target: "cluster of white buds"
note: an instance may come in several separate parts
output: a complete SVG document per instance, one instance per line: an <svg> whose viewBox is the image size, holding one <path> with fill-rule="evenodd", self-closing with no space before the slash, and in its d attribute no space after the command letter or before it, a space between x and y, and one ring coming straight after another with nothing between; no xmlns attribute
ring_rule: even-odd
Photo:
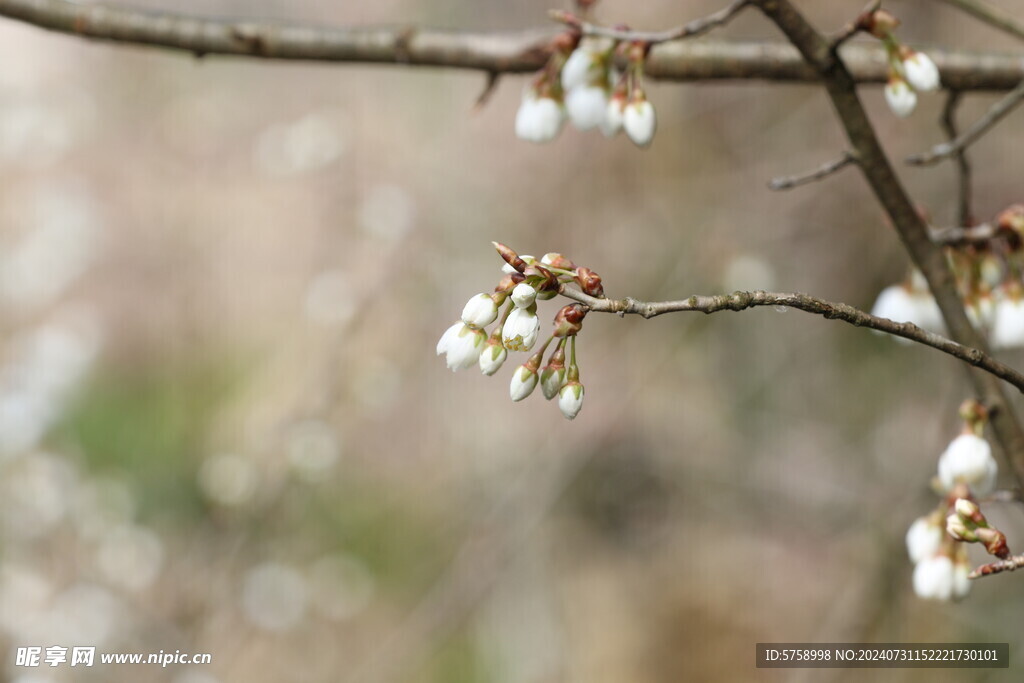
<svg viewBox="0 0 1024 683"><path fill-rule="evenodd" d="M534 142L547 142L557 137L566 118L580 131L598 129L611 138L623 130L637 146L646 147L651 143L656 129L656 116L642 86L643 66L649 47L646 43L631 43L583 37L574 29L557 36L552 45L552 56L526 89L516 117L515 130L519 138ZM620 72L615 65L617 59L626 60L627 68Z"/></svg>
<svg viewBox="0 0 1024 683"><path fill-rule="evenodd" d="M975 328L987 336L992 347L996 349L1024 348L1024 223L1024 205L1013 205L1004 210L991 222L975 228L964 228L962 238L946 246L945 252L956 281L967 316ZM945 334L945 326L938 307L919 271L913 269L905 281L885 288L879 295L872 309L874 315L898 322L912 322L923 329L941 334ZM896 338L902 343L911 343L901 338Z"/></svg>
<svg viewBox="0 0 1024 683"><path fill-rule="evenodd" d="M893 14L881 8L861 17L861 26L882 42L886 49L889 65L889 76L884 91L885 100L893 113L902 118L909 116L916 107L918 92L932 92L940 87L940 74L935 64L926 54L914 50L900 43L893 33L900 22Z"/></svg>
<svg viewBox="0 0 1024 683"><path fill-rule="evenodd" d="M963 432L953 440L939 458L935 487L943 499L935 511L914 521L906 535L906 546L911 560L915 565L913 580L914 591L921 598L944 600L961 599L969 593L972 574L964 543L976 542L984 544L988 552L1001 558L1009 557L1005 536L990 526L975 501L975 496L984 496L992 491L997 471L997 466L988 443L981 435L987 418L987 411L977 401L967 400L959 410L965 424Z"/></svg>
<svg viewBox="0 0 1024 683"><path fill-rule="evenodd" d="M505 245L493 243L504 260L503 276L491 294L483 293L474 296L465 305L461 319L446 330L437 344L437 355L445 354L448 367L454 371L468 368L477 362L483 375L492 376L502 367L510 351L531 352L540 337L540 322L537 313L537 302L555 297L564 283L574 283L590 296L603 297L602 278L589 269L577 266L561 254L547 253L539 260L527 255L521 256ZM554 326L549 338L513 373L509 390L511 399L516 402L527 398L540 383L544 397L550 400L557 396L560 410L567 419L573 420L582 408L584 388L579 379L579 370L576 358L576 337L582 328L582 321L589 309L582 304L572 303L561 308L554 317ZM544 355L553 343L554 349L542 370ZM496 320L497 324L489 335L484 328Z"/></svg>

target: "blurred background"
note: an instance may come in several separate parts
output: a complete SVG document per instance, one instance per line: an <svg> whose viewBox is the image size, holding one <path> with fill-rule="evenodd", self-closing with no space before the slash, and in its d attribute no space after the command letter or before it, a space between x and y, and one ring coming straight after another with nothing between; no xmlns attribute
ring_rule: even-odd
<svg viewBox="0 0 1024 683"><path fill-rule="evenodd" d="M203 59L145 48L90 43L2 20L0 34L0 646L5 654L0 676L11 681L392 681L485 683L866 680L866 671L755 670L754 643L789 641L1011 642L1011 662L1024 651L1024 577L1006 575L980 581L960 605L914 598L903 538L909 523L936 504L929 487L938 456L959 428L955 410L969 388L956 360L796 311L761 310L643 319L591 314L578 343L587 404L571 424L538 394L516 405L507 398L513 358L496 377L449 372L433 347L470 295L493 288L501 274L491 239L536 256L556 250L602 274L608 295L657 299L751 288L802 291L869 309L880 289L904 276L907 260L860 176L852 170L785 194L766 190L770 177L802 172L838 155L845 141L818 87L752 83L649 84L661 126L650 150L569 129L546 147L516 141L512 123L526 77L505 77L486 108L472 111L485 78L455 70ZM443 0L336 3L323 0L132 0L137 6L328 24L413 23L487 31L542 26L549 3ZM1013 41L933 0L886 3L904 22L899 35L912 45L1019 51ZM971 149L979 219L1022 199L1015 148L1024 143L1024 116L1012 116ZM209 652L211 665L17 668L15 647L94 645L102 652ZM873 86L862 94L894 159L941 141L941 95L925 96L911 119L897 120ZM598 19L663 29L717 9L724 3L603 0ZM944 226L957 216L953 165L900 170L914 197ZM871 681L1017 680L1020 671L871 671ZM862 0L803 4L820 27L836 29L861 11ZM712 38L776 39L774 29L752 11ZM1024 543L1021 509L986 508L1017 551ZM971 94L959 111L963 124L983 113L997 95Z"/></svg>

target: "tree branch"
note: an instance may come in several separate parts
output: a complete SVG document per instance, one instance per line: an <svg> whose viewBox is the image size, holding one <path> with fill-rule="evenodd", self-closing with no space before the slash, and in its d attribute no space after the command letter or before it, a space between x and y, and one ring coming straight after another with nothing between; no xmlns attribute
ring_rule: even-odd
<svg viewBox="0 0 1024 683"><path fill-rule="evenodd" d="M708 314L726 310L739 311L761 306L785 306L831 319L841 320L855 326L865 327L894 335L937 349L1005 381L1024 393L1024 375L989 356L981 350L965 346L940 335L922 329L912 323L901 323L869 314L846 304L831 302L800 293L780 293L756 291L708 296L695 295L683 300L647 302L629 298L618 300L592 297L573 287L562 285L560 294L584 304L593 312L610 312L622 315L633 314L648 318L675 312L700 312Z"/></svg>
<svg viewBox="0 0 1024 683"><path fill-rule="evenodd" d="M934 146L930 151L906 158L906 162L913 165L930 165L947 158L956 155L964 150L978 139L1016 107L1024 98L1024 78L1020 83L1010 92L997 102L965 132L951 141Z"/></svg>
<svg viewBox="0 0 1024 683"><path fill-rule="evenodd" d="M851 164L857 163L856 155L845 151L841 156L824 164L809 172L800 175L777 177L769 181L768 188L774 191L786 190L823 179L841 170Z"/></svg>
<svg viewBox="0 0 1024 683"><path fill-rule="evenodd" d="M984 339L972 326L967 317L951 270L942 249L931 240L928 228L900 181L883 150L857 94L856 83L840 57L821 34L809 24L788 0L754 0L762 12L776 24L820 76L852 148L859 158L858 166L879 202L884 208L914 263L924 275L939 307L952 339L987 355L988 348ZM1001 384L990 373L973 370L970 375L975 391L982 402L992 410L992 429L1020 484L1024 486L1024 433Z"/></svg>
<svg viewBox="0 0 1024 683"><path fill-rule="evenodd" d="M555 20L577 29L584 35L602 37L631 42L641 42L653 45L698 36L727 23L740 11L750 4L750 0L734 0L728 6L708 16L694 20L677 28L658 32L648 32L625 30L600 26L584 21L569 12L558 10L553 10L548 14Z"/></svg>
<svg viewBox="0 0 1024 683"><path fill-rule="evenodd" d="M460 68L500 74L532 72L542 68L550 53L551 28L512 32L477 33L409 27L333 27L291 25L244 18L224 20L177 13L147 11L97 4L82 4L61 0L0 0L0 15L54 31L87 38L179 50L199 56L224 55L266 59L388 64ZM647 77L680 81L737 79L812 82L820 77L790 45L775 43L705 41L680 41L654 46L645 64ZM1024 79L1024 65L1016 55L991 53L983 54L952 50L929 50L929 55L940 69L943 86L958 90L1010 90ZM884 51L879 45L852 45L843 48L843 56L856 83L886 83L887 69Z"/></svg>
<svg viewBox="0 0 1024 683"><path fill-rule="evenodd" d="M958 188L958 222L960 226L971 226L974 222L972 204L971 166L967 158L965 150L961 148L955 152L957 166ZM963 94L958 91L949 91L940 122L950 142L955 141L958 136L958 131L956 123L956 110Z"/></svg>
<svg viewBox="0 0 1024 683"><path fill-rule="evenodd" d="M955 7L996 28L1024 40L1024 25L1019 24L1013 17L999 8L981 0L941 0L945 3Z"/></svg>

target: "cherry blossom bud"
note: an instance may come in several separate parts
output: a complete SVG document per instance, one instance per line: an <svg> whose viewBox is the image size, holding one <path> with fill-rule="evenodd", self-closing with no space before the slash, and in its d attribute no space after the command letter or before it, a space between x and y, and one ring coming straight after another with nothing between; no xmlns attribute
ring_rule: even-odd
<svg viewBox="0 0 1024 683"><path fill-rule="evenodd" d="M984 544L987 552L991 554L1004 559L1009 557L1010 553L1005 535L997 529L988 527L979 527L973 531L978 541Z"/></svg>
<svg viewBox="0 0 1024 683"><path fill-rule="evenodd" d="M447 365L453 372L470 367L477 362L482 351L487 336L480 330L472 328L460 321L446 330L437 344L437 355L446 354Z"/></svg>
<svg viewBox="0 0 1024 683"><path fill-rule="evenodd" d="M942 541L942 528L929 516L918 518L910 527L906 535L906 545L911 561L916 563L934 555L939 551Z"/></svg>
<svg viewBox="0 0 1024 683"><path fill-rule="evenodd" d="M647 99L642 96L630 101L626 106L623 113L623 126L630 139L639 147L647 147L653 139L656 129L656 118L654 108Z"/></svg>
<svg viewBox="0 0 1024 683"><path fill-rule="evenodd" d="M980 509L977 504L970 500L965 498L958 498L954 505L954 509L957 515L967 520L970 520L975 523L983 523L985 520L981 514Z"/></svg>
<svg viewBox="0 0 1024 683"><path fill-rule="evenodd" d="M953 599L963 599L969 594L971 586L969 575L972 569L967 561L958 561L954 563L953 588Z"/></svg>
<svg viewBox="0 0 1024 683"><path fill-rule="evenodd" d="M564 119L564 111L561 105L552 98L548 97L540 97L534 92L530 91L525 94L516 115L515 126L515 134L521 139L532 142L539 143L549 142L559 135Z"/></svg>
<svg viewBox="0 0 1024 683"><path fill-rule="evenodd" d="M952 490L957 483L966 484L976 496L984 496L991 492L994 485L998 467L992 455L991 448L986 440L973 434L965 433L955 438L940 457L938 468L939 480L946 491Z"/></svg>
<svg viewBox="0 0 1024 683"><path fill-rule="evenodd" d="M945 555L936 555L918 562L913 573L913 584L915 593L922 598L948 601L953 597L954 579L954 568L952 560Z"/></svg>
<svg viewBox="0 0 1024 683"><path fill-rule="evenodd" d="M915 90L922 92L929 92L937 90L940 84L940 75L938 69L932 60L924 53L908 50L907 55L903 57L902 63L906 79Z"/></svg>
<svg viewBox="0 0 1024 683"><path fill-rule="evenodd" d="M506 263L502 268L503 272L507 274L522 273L528 264L527 259L533 259L529 256L523 257L519 256L516 252L506 245L496 242L492 242L492 244Z"/></svg>
<svg viewBox="0 0 1024 683"><path fill-rule="evenodd" d="M568 116L573 125L581 131L585 131L595 128L605 121L608 104L608 93L602 86L584 85L568 90L565 99L565 105Z"/></svg>
<svg viewBox="0 0 1024 683"><path fill-rule="evenodd" d="M584 293L596 297L604 297L604 292L601 277L596 273L588 268L580 267L576 269L575 279Z"/></svg>
<svg viewBox="0 0 1024 683"><path fill-rule="evenodd" d="M606 110L604 120L601 126L601 131L607 137L613 137L623 128L624 118L624 112L626 105L626 98L624 94L614 94L609 100Z"/></svg>
<svg viewBox="0 0 1024 683"><path fill-rule="evenodd" d="M575 380L572 380L562 387L559 393L559 407L564 417L569 420L573 420L578 414L582 408L584 392L584 386Z"/></svg>
<svg viewBox="0 0 1024 683"><path fill-rule="evenodd" d="M567 371L564 364L565 358L565 353L563 347L558 347L549 360L548 364L541 370L540 379L543 395L549 400L555 397L559 392L566 380Z"/></svg>
<svg viewBox="0 0 1024 683"><path fill-rule="evenodd" d="M587 307L579 303L574 303L565 306L559 310L554 319L554 323L555 327L554 336L560 338L575 335L581 330L582 322L588 311Z"/></svg>
<svg viewBox="0 0 1024 683"><path fill-rule="evenodd" d="M861 17L859 21L862 26L875 37L881 39L886 37L899 26L900 22L892 13L884 9L878 9L873 12Z"/></svg>
<svg viewBox="0 0 1024 683"><path fill-rule="evenodd" d="M538 375L535 368L529 362L518 367L513 375L510 386L510 395L513 401L521 401L530 395L535 388L538 382Z"/></svg>
<svg viewBox="0 0 1024 683"><path fill-rule="evenodd" d="M507 351L501 343L494 339L489 339L479 358L479 365L483 374L487 376L492 376L501 368L507 357Z"/></svg>
<svg viewBox="0 0 1024 683"><path fill-rule="evenodd" d="M502 328L503 343L506 349L516 351L528 351L532 348L538 337L540 324L537 315L529 309L516 307L509 315Z"/></svg>
<svg viewBox="0 0 1024 683"><path fill-rule="evenodd" d="M533 304L537 297L537 292L535 288L525 282L517 285L511 293L511 298L516 307L521 308L528 308Z"/></svg>
<svg viewBox="0 0 1024 683"><path fill-rule="evenodd" d="M1024 299L1017 295L1002 296L996 304L990 339L992 346L997 349L1006 349L1024 346Z"/></svg>
<svg viewBox="0 0 1024 683"><path fill-rule="evenodd" d="M560 253L551 252L544 255L541 260L542 265L543 265L566 270L572 270L576 267L570 260Z"/></svg>
<svg viewBox="0 0 1024 683"><path fill-rule="evenodd" d="M464 323L469 326L477 329L482 328L488 325L496 319L498 312L498 307L491 295L482 293L470 298L463 310L461 318Z"/></svg>
<svg viewBox="0 0 1024 683"><path fill-rule="evenodd" d="M588 44L581 44L567 59L561 71L561 83L564 90L569 91L586 86L592 82L601 72L600 54L596 51L595 46Z"/></svg>
<svg viewBox="0 0 1024 683"><path fill-rule="evenodd" d="M975 542L978 540L976 535L970 530L965 522L959 515L954 513L948 516L946 522L946 533L957 541Z"/></svg>
<svg viewBox="0 0 1024 683"><path fill-rule="evenodd" d="M895 115L901 118L905 118L911 114L916 106L917 100L916 94L904 79L898 76L891 76L884 90L885 99L889 107Z"/></svg>

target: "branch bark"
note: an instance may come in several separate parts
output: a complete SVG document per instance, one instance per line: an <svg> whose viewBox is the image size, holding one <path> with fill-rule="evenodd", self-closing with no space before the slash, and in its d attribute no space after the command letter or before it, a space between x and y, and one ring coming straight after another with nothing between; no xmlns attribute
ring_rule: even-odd
<svg viewBox="0 0 1024 683"><path fill-rule="evenodd" d="M50 30L86 38L184 51L198 56L221 55L266 59L445 67L475 70L498 74L530 72L542 68L549 54L549 43L556 30L551 28L514 32L480 33L438 30L409 26L373 27L333 27L292 25L242 18L225 20L178 13L148 11L97 4L82 4L61 0L0 0L0 15ZM818 74L791 45L775 43L705 41L678 41L655 46L646 63L646 75L652 78L681 81L741 79L806 82L818 81ZM1024 79L1024 64L1016 55L935 49L927 52L940 69L943 86L957 90L1009 91ZM859 83L886 83L887 64L883 48L874 44L852 44L843 47L843 55L853 79Z"/></svg>
<svg viewBox="0 0 1024 683"><path fill-rule="evenodd" d="M855 326L868 328L894 335L937 349L1009 383L1024 394L1024 374L994 359L981 350L963 345L940 335L924 330L912 323L902 323L875 316L843 303L831 302L800 293L778 293L762 291L739 292L709 296L695 295L683 300L652 302L641 301L630 297L618 300L592 297L573 287L562 285L560 294L584 304L592 311L639 315L648 318L675 312L701 312L707 314L723 311L740 311L755 307L770 306L783 306L822 316L827 319L841 320Z"/></svg>
<svg viewBox="0 0 1024 683"><path fill-rule="evenodd" d="M807 22L788 0L755 0L755 4L787 37L820 76L852 148L859 158L858 166L879 202L883 206L913 261L925 276L953 339L963 345L988 353L986 341L972 326L967 318L952 272L940 247L931 240L927 226L915 207L884 152L857 94L856 83L843 61L825 38ZM982 402L991 409L993 431L1019 483L1024 484L1024 433L1001 384L987 372L971 370L970 375L974 389Z"/></svg>

